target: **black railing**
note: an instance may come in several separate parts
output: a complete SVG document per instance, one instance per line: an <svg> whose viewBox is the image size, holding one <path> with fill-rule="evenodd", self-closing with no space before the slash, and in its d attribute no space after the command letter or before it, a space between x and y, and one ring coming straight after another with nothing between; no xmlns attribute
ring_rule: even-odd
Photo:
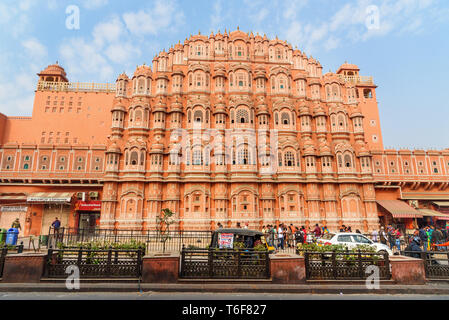
<svg viewBox="0 0 449 320"><path fill-rule="evenodd" d="M212 231L187 231L173 230L162 232L155 230L122 230L100 229L86 229L60 228L57 233L54 229L50 229L48 247L52 246L56 247L58 243L68 245L83 242L98 242L99 244L120 243L128 243L132 241L145 243L147 247L147 252L161 251L170 252L180 252L183 245L198 248L207 248L210 244L212 235Z"/></svg>
<svg viewBox="0 0 449 320"><path fill-rule="evenodd" d="M370 266L374 266L378 267L379 273L379 280L389 280L391 276L389 258L387 253L380 254L376 253L354 252L316 252L304 251L306 274L306 279L311 280L353 280L358 279L362 280L367 278L373 272L366 268Z"/></svg>
<svg viewBox="0 0 449 320"><path fill-rule="evenodd" d="M137 249L119 249L97 250L78 248L50 249L48 251L47 262L45 272L46 276L52 278L67 277L66 269L70 266L77 266L80 278L86 277L89 278L95 277L96 278L118 278L122 277L135 278L140 278L142 270L142 261L145 250Z"/></svg>
<svg viewBox="0 0 449 320"><path fill-rule="evenodd" d="M426 278L433 279L449 279L449 251L401 251L401 254L407 256L422 259L424 262Z"/></svg>
<svg viewBox="0 0 449 320"><path fill-rule="evenodd" d="M180 278L203 278L238 279L265 279L270 277L270 268L269 253L266 251L256 251L252 249L196 249L190 250L184 248L181 252L181 267Z"/></svg>

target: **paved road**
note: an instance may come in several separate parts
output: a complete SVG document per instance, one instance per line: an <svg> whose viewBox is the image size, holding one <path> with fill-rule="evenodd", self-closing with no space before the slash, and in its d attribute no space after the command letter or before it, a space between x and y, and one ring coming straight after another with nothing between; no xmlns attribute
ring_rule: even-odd
<svg viewBox="0 0 449 320"><path fill-rule="evenodd" d="M91 293L87 292L81 293L72 292L68 293L54 292L29 292L25 293L15 292L0 292L0 300L95 300L242 300L319 300L386 300L449 300L449 295L411 295L405 294L389 295L363 294L365 295L344 294L340 295L336 294L265 294L243 293L234 294L224 293L164 293L160 292L128 293Z"/></svg>

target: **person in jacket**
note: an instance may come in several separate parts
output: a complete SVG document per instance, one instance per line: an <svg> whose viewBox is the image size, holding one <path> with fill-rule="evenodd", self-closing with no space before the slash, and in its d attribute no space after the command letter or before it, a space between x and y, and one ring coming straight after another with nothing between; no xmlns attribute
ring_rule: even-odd
<svg viewBox="0 0 449 320"><path fill-rule="evenodd" d="M421 257L420 252L422 252L421 248L422 242L420 235L420 230L418 229L416 229L413 236L412 237L409 247L410 251L412 251L411 256L415 258L419 258Z"/></svg>
<svg viewBox="0 0 449 320"><path fill-rule="evenodd" d="M390 249L393 250L395 243L394 229L391 227L390 227L387 233L389 245L390 245Z"/></svg>
<svg viewBox="0 0 449 320"><path fill-rule="evenodd" d="M321 229L318 224L316 224L313 232L315 235L315 237L320 237L321 235Z"/></svg>
<svg viewBox="0 0 449 320"><path fill-rule="evenodd" d="M442 243L443 235L441 231L437 228L433 230L432 237L432 244L436 244L434 245L440 244ZM438 247L437 246L438 250L442 250L440 249L442 248Z"/></svg>
<svg viewBox="0 0 449 320"><path fill-rule="evenodd" d="M11 226L11 228L15 228L21 230L21 226L20 223L19 218L16 218L13 222Z"/></svg>
<svg viewBox="0 0 449 320"><path fill-rule="evenodd" d="M385 232L385 228L382 226L380 230L379 235L380 241L381 243L386 245L387 243L387 233Z"/></svg>

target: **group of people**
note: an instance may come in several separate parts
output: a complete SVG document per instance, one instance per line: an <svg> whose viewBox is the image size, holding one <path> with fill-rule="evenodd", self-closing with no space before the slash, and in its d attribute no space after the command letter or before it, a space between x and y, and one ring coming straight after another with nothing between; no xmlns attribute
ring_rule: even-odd
<svg viewBox="0 0 449 320"><path fill-rule="evenodd" d="M283 249L286 247L290 248L294 247L298 243L306 243L311 242L310 240L314 238L318 237L330 232L326 226L320 227L317 223L314 228L314 229L303 226L299 227L292 224L288 225L280 222L279 226L273 225L262 226L262 232L266 234L266 237L269 244L275 246L279 249Z"/></svg>
<svg viewBox="0 0 449 320"><path fill-rule="evenodd" d="M394 228L393 226L389 225L387 227L381 226L380 231L374 230L372 233L372 240L375 242L379 242L386 245L389 245L390 249L393 250L396 248L399 252L401 249L400 245L401 243L401 238L402 234L399 228Z"/></svg>
<svg viewBox="0 0 449 320"><path fill-rule="evenodd" d="M408 250L415 251L421 251L442 250L447 248L441 245L449 241L449 229L442 227L438 228L432 225L430 226L424 226L415 230L412 236L408 238ZM399 229L389 225L385 227L382 226L379 232L373 231L372 235L373 241L378 241L384 244L389 245L392 250L394 249L401 250L401 240L403 235Z"/></svg>

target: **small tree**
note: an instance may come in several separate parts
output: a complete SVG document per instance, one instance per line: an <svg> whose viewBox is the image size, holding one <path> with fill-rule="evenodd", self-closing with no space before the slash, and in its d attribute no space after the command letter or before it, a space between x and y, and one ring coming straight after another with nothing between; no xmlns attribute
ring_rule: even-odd
<svg viewBox="0 0 449 320"><path fill-rule="evenodd" d="M163 251L165 254L165 250L166 242L170 239L169 230L170 225L174 223L174 219L172 217L175 213L170 210L171 209L166 208L164 209L163 209L160 215L156 216L156 222L158 234L160 236L160 240L163 244Z"/></svg>

